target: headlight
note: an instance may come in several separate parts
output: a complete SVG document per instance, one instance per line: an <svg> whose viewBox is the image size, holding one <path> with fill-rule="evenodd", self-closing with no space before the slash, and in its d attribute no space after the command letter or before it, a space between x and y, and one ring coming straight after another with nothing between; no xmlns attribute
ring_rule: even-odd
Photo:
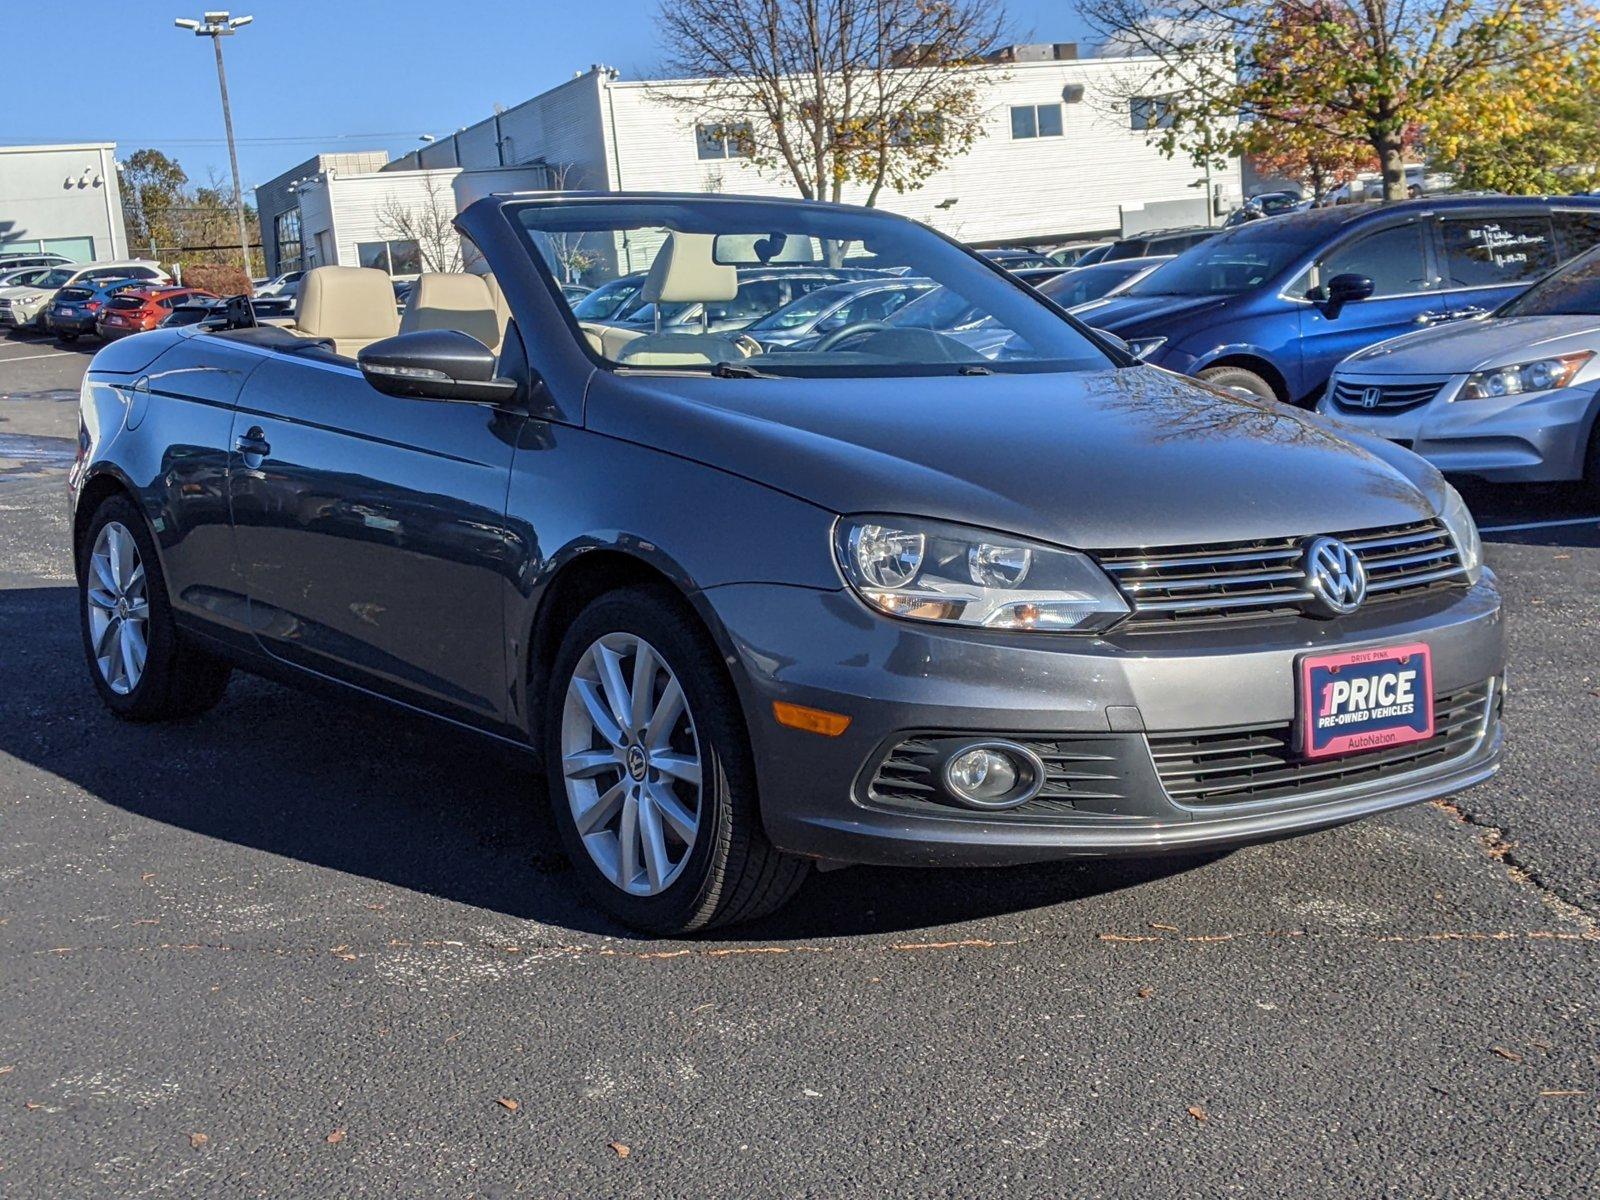
<svg viewBox="0 0 1600 1200"><path fill-rule="evenodd" d="M997 629L1061 632L1097 632L1112 626L1129 612L1126 602L1104 573L1086 555L1012 536L932 520L876 515L841 518L835 529L835 555L846 582L870 607L892 616Z"/></svg>
<svg viewBox="0 0 1600 1200"><path fill-rule="evenodd" d="M1476 583L1482 575L1483 553L1481 540L1475 521L1462 497L1454 487L1446 484L1446 500L1441 517L1457 548L1469 582Z"/></svg>
<svg viewBox="0 0 1600 1200"><path fill-rule="evenodd" d="M1593 351L1544 358L1524 364L1496 368L1470 375L1460 394L1461 399L1494 398L1526 392L1550 390L1567 386L1587 362L1595 356Z"/></svg>
<svg viewBox="0 0 1600 1200"><path fill-rule="evenodd" d="M1143 361L1147 359L1167 342L1167 337L1146 337L1140 338L1127 339L1127 343L1131 352L1136 359Z"/></svg>

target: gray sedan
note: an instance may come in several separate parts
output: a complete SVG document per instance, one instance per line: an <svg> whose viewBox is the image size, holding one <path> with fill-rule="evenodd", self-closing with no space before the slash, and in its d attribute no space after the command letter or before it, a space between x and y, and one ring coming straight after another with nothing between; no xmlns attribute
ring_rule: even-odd
<svg viewBox="0 0 1600 1200"><path fill-rule="evenodd" d="M1461 320L1397 337L1350 356L1336 368L1319 408L1362 430L1404 444L1445 470L1506 482L1584 481L1600 490L1600 252L1600 247L1576 258L1488 316Z"/></svg>
<svg viewBox="0 0 1600 1200"><path fill-rule="evenodd" d="M105 706L129 722L189 718L218 702L236 668L372 700L537 757L546 779L527 801L550 804L576 879L617 920L655 931L688 932L773 912L818 864L982 865L1212 848L1301 833L1462 790L1498 769L1505 653L1499 594L1463 500L1422 458L1297 410L1229 395L1141 364L1010 275L924 227L883 212L816 203L731 197L539 193L479 199L457 221L494 276L423 274L398 316L388 276L372 268L318 267L303 277L294 329L255 324L246 304L229 308L227 329L163 329L110 343L89 365L70 486L85 669ZM751 338L693 326L628 332L577 320L557 283L557 239L598 247L593 282L644 271L641 296L654 305L724 305L772 261L832 262L929 279L1014 339L996 360L935 328L860 324L825 346L766 353ZM270 770L275 747L254 742L248 764Z"/></svg>

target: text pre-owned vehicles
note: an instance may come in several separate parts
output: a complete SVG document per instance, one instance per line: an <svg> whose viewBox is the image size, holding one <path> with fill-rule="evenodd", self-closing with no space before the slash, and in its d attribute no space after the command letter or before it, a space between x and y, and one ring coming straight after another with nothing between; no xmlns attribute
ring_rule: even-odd
<svg viewBox="0 0 1600 1200"><path fill-rule="evenodd" d="M43 330L47 311L57 292L65 287L111 279L140 279L153 282L166 282L170 277L155 264L141 260L125 260L115 262L58 266L29 285L9 287L0 293L0 326L24 327L31 324Z"/></svg>
<svg viewBox="0 0 1600 1200"><path fill-rule="evenodd" d="M738 197L549 193L481 198L456 220L494 276L424 275L399 318L382 271L328 266L306 274L293 329L161 330L108 345L93 359L82 389L80 452L70 476L84 646L94 687L116 714L142 721L201 711L219 698L233 665L349 688L542 752L550 805L577 874L607 911L639 927L680 932L768 912L792 893L811 862L972 865L1221 846L1319 828L1456 790L1490 775L1502 753L1500 599L1466 507L1431 465L1383 440L1338 431L1320 416L1225 394L1144 366L1017 280L925 227L877 210ZM717 305L738 294L742 272L773 259L874 263L946 287L1016 336L1005 359L988 360L940 331L864 322L812 350L773 350L716 330L672 329L630 337L573 317L551 270L572 243L595 247L596 277L644 270L649 303Z"/></svg>
<svg viewBox="0 0 1600 1200"><path fill-rule="evenodd" d="M1308 405L1319 397L1334 366L1349 354L1407 331L1484 314L1517 294L1548 269L1600 242L1600 200L1583 197L1443 197L1385 205L1349 205L1265 218L1230 229L1180 255L1092 313L1089 322L1126 340L1149 363L1267 398Z"/></svg>
<svg viewBox="0 0 1600 1200"><path fill-rule="evenodd" d="M63 341L72 342L82 335L96 333L96 318L110 300L123 292L149 286L148 279L111 279L107 280L90 280L59 289L45 313L45 327Z"/></svg>
<svg viewBox="0 0 1600 1200"><path fill-rule="evenodd" d="M197 300L215 300L220 298L207 291L190 288L146 287L127 289L108 300L95 316L95 332L105 341L156 328L178 307Z"/></svg>
<svg viewBox="0 0 1600 1200"><path fill-rule="evenodd" d="M1506 482L1547 482L1583 479L1600 489L1600 247L1594 248L1550 274L1487 317L1409 333L1354 354L1337 367L1319 408L1370 432L1405 444L1443 469Z"/></svg>

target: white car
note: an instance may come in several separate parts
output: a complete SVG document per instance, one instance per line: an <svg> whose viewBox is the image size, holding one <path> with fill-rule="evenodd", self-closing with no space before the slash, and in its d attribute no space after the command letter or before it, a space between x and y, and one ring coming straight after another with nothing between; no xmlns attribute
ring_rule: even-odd
<svg viewBox="0 0 1600 1200"><path fill-rule="evenodd" d="M7 288L0 292L0 326L22 327L32 324L42 329L45 315L51 300L60 289L74 284L114 279L142 279L157 283L170 283L172 278L155 263L147 260L121 260L110 262L58 266L31 283Z"/></svg>
<svg viewBox="0 0 1600 1200"><path fill-rule="evenodd" d="M255 296L262 297L284 295L296 295L299 283L305 272L301 269L282 273L265 282L255 289Z"/></svg>
<svg viewBox="0 0 1600 1200"><path fill-rule="evenodd" d="M1599 246L1553 272L1491 314L1427 328L1382 342L1348 357L1335 370L1318 409L1346 423L1405 445L1443 470L1509 482L1552 482L1582 479L1600 489L1600 250Z"/></svg>

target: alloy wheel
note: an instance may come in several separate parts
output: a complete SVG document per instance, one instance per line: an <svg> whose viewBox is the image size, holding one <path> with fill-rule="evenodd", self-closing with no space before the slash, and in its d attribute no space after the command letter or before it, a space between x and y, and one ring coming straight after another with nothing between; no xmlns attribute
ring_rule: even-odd
<svg viewBox="0 0 1600 1200"><path fill-rule="evenodd" d="M702 812L701 758L693 718L677 676L655 648L635 634L616 632L599 637L579 658L567 686L561 729L562 776L576 830L595 865L617 888L636 896L654 896L668 888L681 874L694 849Z"/></svg>
<svg viewBox="0 0 1600 1200"><path fill-rule="evenodd" d="M145 570L131 532L118 521L109 521L100 529L90 557L89 572L85 582L90 637L95 661L107 685L118 695L129 695L139 683L147 662L149 609Z"/></svg>

